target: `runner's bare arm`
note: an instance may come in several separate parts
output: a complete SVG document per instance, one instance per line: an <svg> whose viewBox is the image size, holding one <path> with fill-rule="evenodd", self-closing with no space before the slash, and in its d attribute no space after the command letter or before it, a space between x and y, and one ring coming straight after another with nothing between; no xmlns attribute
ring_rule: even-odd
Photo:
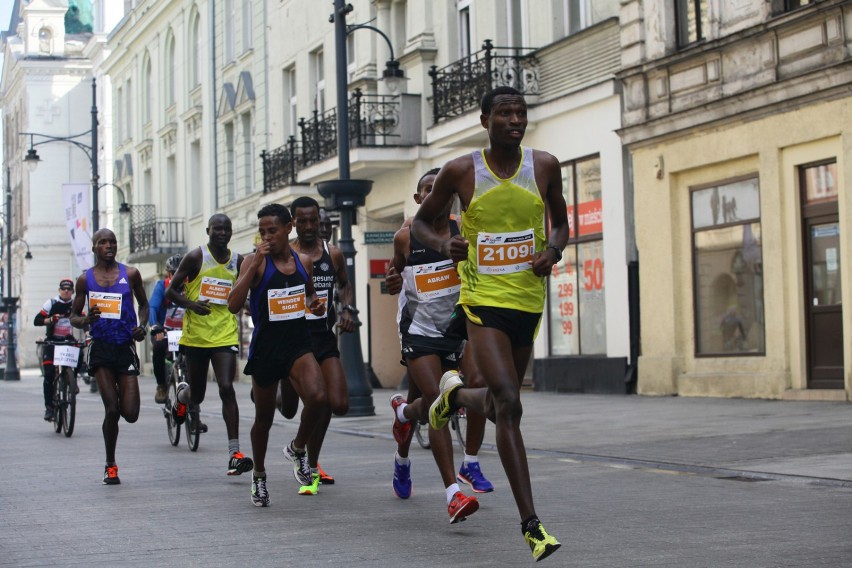
<svg viewBox="0 0 852 568"><path fill-rule="evenodd" d="M561 252L566 245L569 237L569 228L567 214L567 209L563 194L561 168L558 161L555 157L548 153L536 150L534 155L536 180L539 187L545 187L545 199L550 219L550 233L545 250L536 252L533 258L533 272L538 276L549 276L552 270L552 266L557 263L557 255L555 249Z"/></svg>
<svg viewBox="0 0 852 568"><path fill-rule="evenodd" d="M146 325L149 319L149 305L142 278L138 269L132 267L128 267L127 272L137 305L137 314L139 325L132 330L134 340L138 342L144 340L146 335Z"/></svg>
<svg viewBox="0 0 852 568"><path fill-rule="evenodd" d="M100 310L96 306L90 309L88 315L83 316L83 311L86 306L86 302L88 293L85 273L78 277L75 287L75 297L72 306L72 313L69 319L73 327L83 329L92 322L96 320L100 317Z"/></svg>
<svg viewBox="0 0 852 568"><path fill-rule="evenodd" d="M338 295L340 302L343 306L348 306L352 304L353 300L353 290L347 274L344 256L338 247L329 244L329 250L334 268L336 279ZM358 327L352 313L347 309L343 309L338 315L338 320L337 327L344 332L353 332ZM333 300L329 297L329 301Z"/></svg>
<svg viewBox="0 0 852 568"><path fill-rule="evenodd" d="M228 297L228 309L231 313L236 314L243 308L247 300L250 289L259 283L265 268L266 255L269 249L269 244L265 242L258 245L256 253L251 253L246 256L244 262L241 264L238 277Z"/></svg>
<svg viewBox="0 0 852 568"><path fill-rule="evenodd" d="M434 223L437 218L445 213L445 208L456 196L460 198L463 210L467 206L472 189L473 173L473 165L470 156L463 156L453 160L442 167L436 177L430 194L424 199L413 220L411 226L415 238L427 247L438 251L456 262L467 259L468 250L468 241L459 235L454 236L449 239L442 238L434 229Z"/></svg>
<svg viewBox="0 0 852 568"><path fill-rule="evenodd" d="M194 279L199 275L203 260L202 248L198 247L186 254L183 258L177 270L171 279L170 284L166 292L166 298L176 305L191 310L200 315L206 315L210 313L210 309L208 305L209 301L196 302L191 300L181 293L186 282Z"/></svg>
<svg viewBox="0 0 852 568"><path fill-rule="evenodd" d="M305 288L306 296L306 304L313 315L318 316L322 316L325 312L325 305L320 301L313 284L313 261L309 255L298 253L293 249L290 250L295 254L298 254L301 262L308 276Z"/></svg>

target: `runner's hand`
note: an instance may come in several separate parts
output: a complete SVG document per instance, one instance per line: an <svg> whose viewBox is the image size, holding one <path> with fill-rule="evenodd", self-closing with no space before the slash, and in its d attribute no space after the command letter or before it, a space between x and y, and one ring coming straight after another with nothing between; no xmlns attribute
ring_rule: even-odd
<svg viewBox="0 0 852 568"><path fill-rule="evenodd" d="M468 256L469 241L461 236L459 235L455 235L442 244L440 252L445 256L449 257L455 263L466 260Z"/></svg>
<svg viewBox="0 0 852 568"><path fill-rule="evenodd" d="M100 310L98 306L94 306L90 308L89 313L85 317L85 322L87 326L100 319Z"/></svg>
<svg viewBox="0 0 852 568"><path fill-rule="evenodd" d="M319 317L325 314L325 305L318 297L311 303L309 308L312 314Z"/></svg>
<svg viewBox="0 0 852 568"><path fill-rule="evenodd" d="M211 310L209 306L209 300L204 300L192 303L188 308L197 314L202 316L210 314Z"/></svg>
<svg viewBox="0 0 852 568"><path fill-rule="evenodd" d="M403 283L402 277L391 263L388 264L385 281L388 293L391 295L396 295L401 292Z"/></svg>
<svg viewBox="0 0 852 568"><path fill-rule="evenodd" d="M534 275L541 277L548 277L552 272L552 268L555 263L555 256L549 252L550 248L534 253L532 261L532 267Z"/></svg>
<svg viewBox="0 0 852 568"><path fill-rule="evenodd" d="M136 342L140 342L144 340L147 334L146 330L144 326L138 326L133 328L132 333L133 338Z"/></svg>

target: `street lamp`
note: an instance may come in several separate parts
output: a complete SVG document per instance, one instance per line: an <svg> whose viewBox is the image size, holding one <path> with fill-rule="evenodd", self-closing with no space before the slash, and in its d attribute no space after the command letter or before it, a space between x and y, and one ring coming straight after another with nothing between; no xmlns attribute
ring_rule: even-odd
<svg viewBox="0 0 852 568"><path fill-rule="evenodd" d="M98 142L97 136L98 124L98 113L96 91L96 79L92 78L91 130L79 134L61 137L38 133L26 132L17 133L21 135L30 137L30 147L24 159L25 164L30 172L34 172L41 160L35 148L40 145L55 142L65 142L80 148L90 160L92 172L91 184L92 188L92 223L93 235L99 228L98 193L99 188L98 181L99 181L97 152ZM77 139L89 135L91 138L91 145L85 144ZM43 140L34 141L34 137L38 137Z"/></svg>
<svg viewBox="0 0 852 568"><path fill-rule="evenodd" d="M338 243L345 260L347 276L353 290L357 290L354 259L356 252L352 235L352 227L358 207L363 206L372 186L372 180L350 180L349 141L349 117L348 112L346 36L358 29L369 29L378 33L385 39L390 50L390 58L383 73L383 79L390 91L395 92L404 79L404 75L393 55L392 45L388 37L375 27L364 24L346 26L346 16L354 8L342 0L334 0L334 11L329 20L335 24L335 48L337 107L337 134L339 179L317 183L318 192L326 199L326 208L340 212L340 238ZM372 389L367 381L359 334L353 333L340 335L340 350L350 398L349 416L368 416L376 414L372 399Z"/></svg>

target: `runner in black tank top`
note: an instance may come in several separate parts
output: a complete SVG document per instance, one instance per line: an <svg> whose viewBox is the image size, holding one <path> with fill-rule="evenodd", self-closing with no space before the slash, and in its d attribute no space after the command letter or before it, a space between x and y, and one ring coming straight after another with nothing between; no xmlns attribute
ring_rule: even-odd
<svg viewBox="0 0 852 568"><path fill-rule="evenodd" d="M251 492L252 503L260 508L270 504L266 483L265 460L269 433L275 413L275 403L279 380L290 380L304 405L296 437L287 448L287 454L294 466L294 477L298 480L301 494L316 494L320 476L312 474L305 447L319 423L323 410L327 405L326 395L318 364L309 350L305 312L307 305L313 315L323 315L325 308L316 295L311 278L313 267L311 259L290 249L288 234L293 230L289 211L282 205L270 204L258 211L258 227L261 240L254 253L246 256L228 300L228 310L235 314L242 310L251 290L252 296L250 304L255 327L246 373L252 373L252 388L256 412L251 434L254 462Z"/></svg>
<svg viewBox="0 0 852 568"><path fill-rule="evenodd" d="M324 485L334 483L334 478L323 471L318 462L324 437L330 422L332 414L340 416L348 413L349 401L346 379L340 357L335 327L345 333L353 333L357 328L354 309L351 305L353 296L345 268L344 258L339 249L320 238L320 223L319 204L311 197L300 197L293 202L290 209L298 238L292 243L293 249L311 258L314 267L313 276L314 285L321 300L326 301L329 313L319 317L307 315L313 354L320 365L327 395L328 403L314 436L307 445L312 468L316 468ZM282 413L288 417L295 414L295 398L292 391L288 392L286 383L282 381ZM334 299L335 285L342 305L340 316L335 326Z"/></svg>

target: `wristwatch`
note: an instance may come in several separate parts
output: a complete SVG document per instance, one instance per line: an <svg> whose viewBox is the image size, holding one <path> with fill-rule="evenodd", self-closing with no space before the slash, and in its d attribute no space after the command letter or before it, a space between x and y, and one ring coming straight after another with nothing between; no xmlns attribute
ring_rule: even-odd
<svg viewBox="0 0 852 568"><path fill-rule="evenodd" d="M546 249L553 249L555 253L556 257L555 263L557 263L561 261L562 257L562 252L558 247L553 245L549 245Z"/></svg>

